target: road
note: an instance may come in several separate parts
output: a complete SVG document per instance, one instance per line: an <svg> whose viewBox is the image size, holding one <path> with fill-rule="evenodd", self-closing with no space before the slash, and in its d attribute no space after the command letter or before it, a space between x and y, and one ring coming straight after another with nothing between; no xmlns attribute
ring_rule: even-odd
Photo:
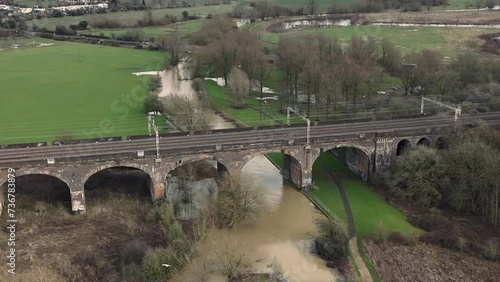
<svg viewBox="0 0 500 282"><path fill-rule="evenodd" d="M234 148L240 146L251 146L255 144L267 144L283 142L294 138L296 144L304 144L306 136L306 127L292 127L265 129L250 131L218 133L214 130L212 134L184 136L165 136L160 141L160 150L163 155L174 155L185 151L211 148L215 151L215 146L220 146L228 148ZM127 154L143 150L153 154L156 150L154 138L85 144L9 149L0 149L0 168L5 167L13 163L21 163L44 160L50 158L71 158ZM421 117L417 118L336 124L312 126L310 136L313 143L319 139L337 138L341 136L360 134L393 132L407 130L424 130L428 128L440 128L453 126L454 122L453 117ZM470 123L478 120L482 120L496 124L500 124L500 112L483 114L467 115L459 117L462 123Z"/></svg>

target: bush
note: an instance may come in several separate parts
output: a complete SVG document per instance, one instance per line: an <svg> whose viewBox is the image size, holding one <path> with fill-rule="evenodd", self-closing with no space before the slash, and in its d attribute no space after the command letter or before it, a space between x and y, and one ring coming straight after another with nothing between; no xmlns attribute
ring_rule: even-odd
<svg viewBox="0 0 500 282"><path fill-rule="evenodd" d="M140 30L130 30L125 33L116 37L116 39L126 41L134 41L132 42L139 41L143 41L145 36L144 33L144 31Z"/></svg>
<svg viewBox="0 0 500 282"><path fill-rule="evenodd" d="M142 269L140 264L132 263L122 266L122 267L120 271L121 275L124 280L122 281L139 281L143 280L142 277Z"/></svg>
<svg viewBox="0 0 500 282"><path fill-rule="evenodd" d="M391 242L393 242L401 245L406 244L406 237L399 232L392 232L388 237L387 239Z"/></svg>
<svg viewBox="0 0 500 282"><path fill-rule="evenodd" d="M146 113L148 112L155 111L164 112L164 106L162 102L158 96L156 95L149 95L144 101L144 108Z"/></svg>
<svg viewBox="0 0 500 282"><path fill-rule="evenodd" d="M316 252L321 258L331 263L327 264L334 267L339 267L343 265L347 260L348 254L349 254L348 245L349 240L345 228L337 222L332 222L328 220L324 219L318 221L317 224L320 231L319 237L315 238L314 241Z"/></svg>
<svg viewBox="0 0 500 282"><path fill-rule="evenodd" d="M483 247L483 254L485 258L491 260L495 260L499 259L499 247L498 238L491 238L487 240L485 245Z"/></svg>
<svg viewBox="0 0 500 282"><path fill-rule="evenodd" d="M434 209L429 212L425 214L421 215L411 215L407 217L410 223L426 231L433 231L438 230L447 229L451 228L451 224L449 220L445 217L437 210Z"/></svg>
<svg viewBox="0 0 500 282"><path fill-rule="evenodd" d="M171 249L159 248L155 248L147 250L143 260L143 272L145 277L147 281L156 281L162 279L162 280L170 278L175 272L175 266L172 264L174 260L174 256ZM166 268L161 264L169 264L173 266Z"/></svg>
<svg viewBox="0 0 500 282"><path fill-rule="evenodd" d="M195 79L193 79L191 83L192 88L197 92L201 92L204 88L204 83L203 79L197 78Z"/></svg>
<svg viewBox="0 0 500 282"><path fill-rule="evenodd" d="M136 239L127 243L120 252L120 257L124 265L125 264L126 265L135 263L136 264L141 264L148 248L148 247L145 241L139 240Z"/></svg>
<svg viewBox="0 0 500 282"><path fill-rule="evenodd" d="M151 80L150 85L150 91L155 91L163 86L162 85L161 79L159 75L157 75Z"/></svg>
<svg viewBox="0 0 500 282"><path fill-rule="evenodd" d="M76 33L76 32L72 30L68 30L65 26L59 25L57 27L56 25L55 33L59 35L75 35Z"/></svg>
<svg viewBox="0 0 500 282"><path fill-rule="evenodd" d="M377 242L379 242L383 241L388 237L389 233L389 231L386 225L385 226L382 222L378 222L374 227L370 235L370 238Z"/></svg>

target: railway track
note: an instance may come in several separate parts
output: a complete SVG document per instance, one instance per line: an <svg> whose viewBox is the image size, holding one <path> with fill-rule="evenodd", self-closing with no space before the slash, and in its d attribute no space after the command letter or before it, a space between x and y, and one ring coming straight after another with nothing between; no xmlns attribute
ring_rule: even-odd
<svg viewBox="0 0 500 282"><path fill-rule="evenodd" d="M288 127L256 130L252 131L230 132L222 133L215 130L207 134L180 136L165 136L160 139L160 151L174 153L199 148L214 148L218 145L232 147L244 145L273 143L293 140L305 142L306 134L305 126L301 127ZM0 149L0 167L5 163L26 162L51 158L68 158L117 155L135 153L139 151L151 152L156 150L155 137L132 140L67 145L9 149ZM326 139L325 138L371 133L380 133L431 128L449 127L454 125L454 117L422 117L418 118L390 120L311 126L310 138L313 143L316 138ZM500 123L500 113L486 113L488 114L465 115L459 118L461 123L470 123L476 120L482 120L486 122Z"/></svg>

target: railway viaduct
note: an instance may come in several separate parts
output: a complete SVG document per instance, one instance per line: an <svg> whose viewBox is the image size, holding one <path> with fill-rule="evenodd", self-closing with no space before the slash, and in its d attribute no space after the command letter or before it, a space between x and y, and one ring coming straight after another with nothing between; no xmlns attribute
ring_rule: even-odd
<svg viewBox="0 0 500 282"><path fill-rule="evenodd" d="M453 125L453 119L445 118L418 118L418 119L394 121L383 121L349 124L313 126L310 131L310 140L306 136L305 127L272 128L254 131L234 132L210 132L209 134L162 138L157 147L154 137L146 139L74 145L52 146L41 148L9 149L0 150L0 185L7 182L9 167L15 169L16 177L32 174L50 175L59 179L66 183L70 190L72 209L74 213L84 213L86 209L84 185L93 174L108 168L119 167L135 168L143 171L149 175L149 188L153 201L167 196L169 174L178 167L191 162L203 160L217 161L217 169L218 175L240 170L246 163L256 156L274 152L283 153L285 169L284 177L301 188L308 187L312 181L312 166L321 153L337 148L354 148L354 153L365 158L368 176L381 169L388 167L397 155L409 146L423 145L440 147L442 143L441 130ZM500 114L491 119L491 123L500 123ZM2 200L6 191L2 191Z"/></svg>

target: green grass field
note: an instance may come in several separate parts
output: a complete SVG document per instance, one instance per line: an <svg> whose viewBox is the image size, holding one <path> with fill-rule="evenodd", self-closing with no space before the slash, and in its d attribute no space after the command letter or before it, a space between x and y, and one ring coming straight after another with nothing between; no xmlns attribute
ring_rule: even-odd
<svg viewBox="0 0 500 282"><path fill-rule="evenodd" d="M128 27L132 27L140 20L144 19L145 11L128 11L126 12L122 12L102 14L91 14L80 16L67 16L60 18L44 18L39 20L35 20L27 22L30 25L35 24L40 27L44 27L53 30L58 25L63 25L67 27L72 24L79 24L77 23L84 20L89 22L91 26L97 22L105 20L112 20ZM188 11L189 15L198 15L203 17L209 14L219 14L229 12L233 10L235 6L233 3L229 5L205 6L198 6L186 8L158 9L152 9L153 19L160 19L167 15L174 15L181 19L183 11Z"/></svg>
<svg viewBox="0 0 500 282"><path fill-rule="evenodd" d="M212 104L227 115L239 121L248 126L271 125L275 125L279 124L274 120L279 120L284 123L286 123L286 116L277 111L278 108L274 101L270 101L262 105L262 109L269 116L262 115L262 125L261 122L261 115L259 111L261 105L259 101L252 97L249 97L246 102L244 107L240 109L235 109L230 107L229 99L223 87L219 86L216 82L208 80L205 83L205 88L209 99ZM303 121L296 117L292 117L291 122L295 123Z"/></svg>
<svg viewBox="0 0 500 282"><path fill-rule="evenodd" d="M0 52L0 61L2 65L0 69L0 93L2 100L2 109L0 113L0 144L45 141L50 141L58 137L61 131L68 131L77 138L89 138L147 134L147 119L143 112L143 99L148 95L151 76L134 76L132 72L151 70L158 70L164 60L164 55L158 52L84 44L36 39L40 42L55 44L51 46L18 48Z"/></svg>
<svg viewBox="0 0 500 282"><path fill-rule="evenodd" d="M499 32L499 29L461 28L412 27L371 26L351 26L349 27L339 27L319 29L310 27L306 28L296 29L281 34L275 33L263 33L261 36L262 40L268 41L274 43L278 43L280 36L289 36L309 34L322 34L326 36L335 36L339 38L343 44L347 45L353 36L372 37L377 39L388 38L403 50L403 52L409 52L416 51L428 48L440 51L443 55L453 55L460 51L468 49L468 41L472 42L480 40L476 37L481 34Z"/></svg>
<svg viewBox="0 0 500 282"><path fill-rule="evenodd" d="M201 30L202 26L208 20L202 19L201 20L197 20L182 22L170 25L157 27L136 28L122 29L97 29L81 31L79 33L98 35L102 35L110 37L114 34L115 36L119 36L124 34L128 31L135 30L143 30L145 37L152 37L167 36L172 33L179 32L185 36Z"/></svg>

